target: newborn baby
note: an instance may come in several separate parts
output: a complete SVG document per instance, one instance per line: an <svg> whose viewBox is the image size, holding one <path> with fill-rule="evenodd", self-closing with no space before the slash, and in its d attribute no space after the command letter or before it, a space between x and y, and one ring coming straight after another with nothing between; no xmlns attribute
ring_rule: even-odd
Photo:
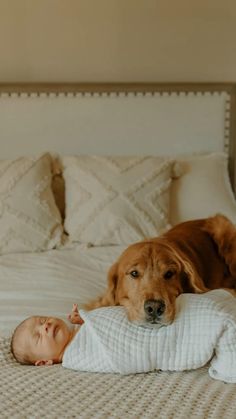
<svg viewBox="0 0 236 419"><path fill-rule="evenodd" d="M11 350L16 360L22 364L29 364L38 366L43 365L50 365L62 362L63 355L67 347L81 327L79 326L71 330L66 323L61 319L53 317L37 316L33 316L28 318L18 325L13 334L11 341ZM74 303L71 314L67 315L71 323L81 325L84 323L79 314L77 305Z"/></svg>

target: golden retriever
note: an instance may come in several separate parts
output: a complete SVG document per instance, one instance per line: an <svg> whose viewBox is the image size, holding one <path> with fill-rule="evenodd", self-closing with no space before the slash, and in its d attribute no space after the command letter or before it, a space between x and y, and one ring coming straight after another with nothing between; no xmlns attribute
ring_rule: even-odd
<svg viewBox="0 0 236 419"><path fill-rule="evenodd" d="M169 324L175 319L175 300L183 292L202 293L212 289L221 288L235 289L236 279L236 228L227 218L221 215L217 215L211 218L189 221L177 225L164 234L156 238L145 240L131 245L124 251L116 262L111 267L108 274L108 286L104 295L87 305L88 309L104 306L121 305L126 307L129 319L137 324L154 326L158 327Z"/></svg>

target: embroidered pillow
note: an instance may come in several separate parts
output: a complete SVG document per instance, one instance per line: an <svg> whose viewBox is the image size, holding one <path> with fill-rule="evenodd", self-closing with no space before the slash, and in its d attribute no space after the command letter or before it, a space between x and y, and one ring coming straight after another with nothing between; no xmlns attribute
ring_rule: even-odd
<svg viewBox="0 0 236 419"><path fill-rule="evenodd" d="M24 252L39 251L51 249L60 244L62 232L61 217L55 202L51 188L51 182L52 178L51 169L51 155L47 153L40 156L34 157L24 157L13 160L8 160L0 161L0 254L15 252Z"/></svg>
<svg viewBox="0 0 236 419"><path fill-rule="evenodd" d="M158 235L169 227L169 190L171 185L174 162L160 157L120 157L84 156L70 156L61 158L64 168L66 206L65 229L69 236L69 241L76 242L90 243L94 245L129 244L133 242Z"/></svg>

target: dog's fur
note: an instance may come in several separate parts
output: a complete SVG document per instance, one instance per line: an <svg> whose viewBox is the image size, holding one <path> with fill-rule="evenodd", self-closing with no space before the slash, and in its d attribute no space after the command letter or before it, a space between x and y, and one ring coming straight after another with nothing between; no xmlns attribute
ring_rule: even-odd
<svg viewBox="0 0 236 419"><path fill-rule="evenodd" d="M104 295L87 305L88 309L104 306L119 305L125 306L130 320L140 324L150 324L165 325L171 323L175 316L175 300L179 294L187 292L202 293L211 289L222 288L228 288L234 292L236 281L236 227L226 218L220 214L210 218L185 222L178 225L159 237L136 243L128 247L111 267L108 274L108 286Z"/></svg>

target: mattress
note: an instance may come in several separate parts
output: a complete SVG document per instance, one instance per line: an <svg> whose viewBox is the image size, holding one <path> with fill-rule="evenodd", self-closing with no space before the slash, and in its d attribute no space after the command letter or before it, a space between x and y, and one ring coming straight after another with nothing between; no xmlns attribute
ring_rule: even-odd
<svg viewBox="0 0 236 419"><path fill-rule="evenodd" d="M8 254L0 257L0 413L1 418L93 418L167 418L235 418L236 406L235 385L221 382L210 378L206 367L194 371L178 372L156 372L123 376L116 374L84 373L68 370L59 365L44 367L22 366L13 359L9 349L10 335L14 327L24 318L33 314L46 314L65 318L73 302L77 302L80 306L85 302L102 292L106 284L106 271L123 249L119 246L103 247L94 247L78 246L72 249L56 250L34 254Z"/></svg>

